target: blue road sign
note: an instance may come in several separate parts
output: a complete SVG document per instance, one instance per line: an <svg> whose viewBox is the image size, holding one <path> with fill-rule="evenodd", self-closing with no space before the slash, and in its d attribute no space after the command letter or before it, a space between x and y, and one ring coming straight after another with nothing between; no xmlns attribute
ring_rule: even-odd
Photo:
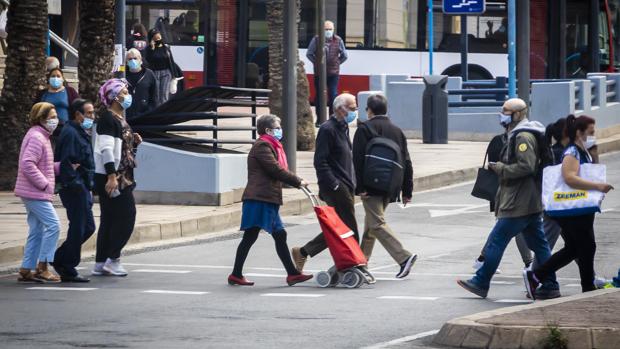
<svg viewBox="0 0 620 349"><path fill-rule="evenodd" d="M485 12L486 7L485 0L443 0L443 12L447 14L457 15L462 14L481 14Z"/></svg>

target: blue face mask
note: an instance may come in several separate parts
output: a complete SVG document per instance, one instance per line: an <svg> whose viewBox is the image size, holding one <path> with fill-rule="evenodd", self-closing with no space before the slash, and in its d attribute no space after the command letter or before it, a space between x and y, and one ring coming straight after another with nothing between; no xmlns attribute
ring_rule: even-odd
<svg viewBox="0 0 620 349"><path fill-rule="evenodd" d="M357 117L357 111L348 111L345 121L348 123L350 123L354 121Z"/></svg>
<svg viewBox="0 0 620 349"><path fill-rule="evenodd" d="M498 116L500 124L505 127L511 123L512 123L512 114L504 114L502 111Z"/></svg>
<svg viewBox="0 0 620 349"><path fill-rule="evenodd" d="M279 142L283 137L283 130L280 128L275 128L277 129L273 129L273 137L277 139Z"/></svg>
<svg viewBox="0 0 620 349"><path fill-rule="evenodd" d="M132 104L132 95L128 94L126 94L122 102L120 102L121 105L124 110L126 110L130 108Z"/></svg>
<svg viewBox="0 0 620 349"><path fill-rule="evenodd" d="M132 71L136 71L140 70L141 64L137 59L129 59L127 63L128 68Z"/></svg>
<svg viewBox="0 0 620 349"><path fill-rule="evenodd" d="M325 30L325 37L329 39L333 37L333 30Z"/></svg>
<svg viewBox="0 0 620 349"><path fill-rule="evenodd" d="M63 79L58 77L50 77L49 82L50 86L55 89L57 89L61 87L63 83Z"/></svg>
<svg viewBox="0 0 620 349"><path fill-rule="evenodd" d="M81 124L81 127L86 130L88 130L92 128L94 121L93 119L85 118Z"/></svg>

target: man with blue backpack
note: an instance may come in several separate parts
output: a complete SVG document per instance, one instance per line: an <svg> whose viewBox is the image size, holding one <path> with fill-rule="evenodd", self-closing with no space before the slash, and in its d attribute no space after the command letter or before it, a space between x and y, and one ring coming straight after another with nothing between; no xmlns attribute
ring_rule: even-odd
<svg viewBox="0 0 620 349"><path fill-rule="evenodd" d="M361 248L368 260L371 256L374 245L377 239L381 243L391 256L401 266L396 278L406 278L418 256L406 250L385 221L385 211L390 203L397 201L402 194L402 203L406 205L411 201L413 189L413 173L412 162L407 147L407 140L402 130L392 123L387 115L387 98L380 94L375 94L368 97L366 109L369 120L365 122L359 122L357 131L353 141L353 160L356 177L356 194L361 197L365 212L365 222Z"/></svg>

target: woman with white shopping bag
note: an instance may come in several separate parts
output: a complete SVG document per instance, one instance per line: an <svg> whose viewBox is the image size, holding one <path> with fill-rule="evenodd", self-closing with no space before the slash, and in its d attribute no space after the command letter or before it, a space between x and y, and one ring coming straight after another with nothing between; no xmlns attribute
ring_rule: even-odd
<svg viewBox="0 0 620 349"><path fill-rule="evenodd" d="M524 279L528 293L532 294L539 284L539 280L543 280L550 274L555 272L577 259L583 292L595 290L594 279L595 275L593 266L596 247L593 225L596 212L600 212L600 204L605 194L614 188L609 184L605 183L605 170L604 165L593 165L592 157L587 150L594 142L595 120L587 116L576 117L570 114L566 121L566 133L570 142L564 152L561 165L546 168L543 181L543 202L546 214L557 220L562 229L561 235L565 242L565 247L555 253L542 265L531 271L524 271Z"/></svg>

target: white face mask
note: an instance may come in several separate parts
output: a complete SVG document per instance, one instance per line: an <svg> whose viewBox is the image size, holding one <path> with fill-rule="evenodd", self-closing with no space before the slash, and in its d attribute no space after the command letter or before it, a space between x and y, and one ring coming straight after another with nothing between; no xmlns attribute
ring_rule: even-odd
<svg viewBox="0 0 620 349"><path fill-rule="evenodd" d="M46 120L45 124L43 125L46 130L51 133L53 133L57 127L59 123L59 119L56 118L52 119Z"/></svg>
<svg viewBox="0 0 620 349"><path fill-rule="evenodd" d="M594 136L587 136L586 140L584 143L585 148L588 149L589 149L595 146L596 144L596 137Z"/></svg>

